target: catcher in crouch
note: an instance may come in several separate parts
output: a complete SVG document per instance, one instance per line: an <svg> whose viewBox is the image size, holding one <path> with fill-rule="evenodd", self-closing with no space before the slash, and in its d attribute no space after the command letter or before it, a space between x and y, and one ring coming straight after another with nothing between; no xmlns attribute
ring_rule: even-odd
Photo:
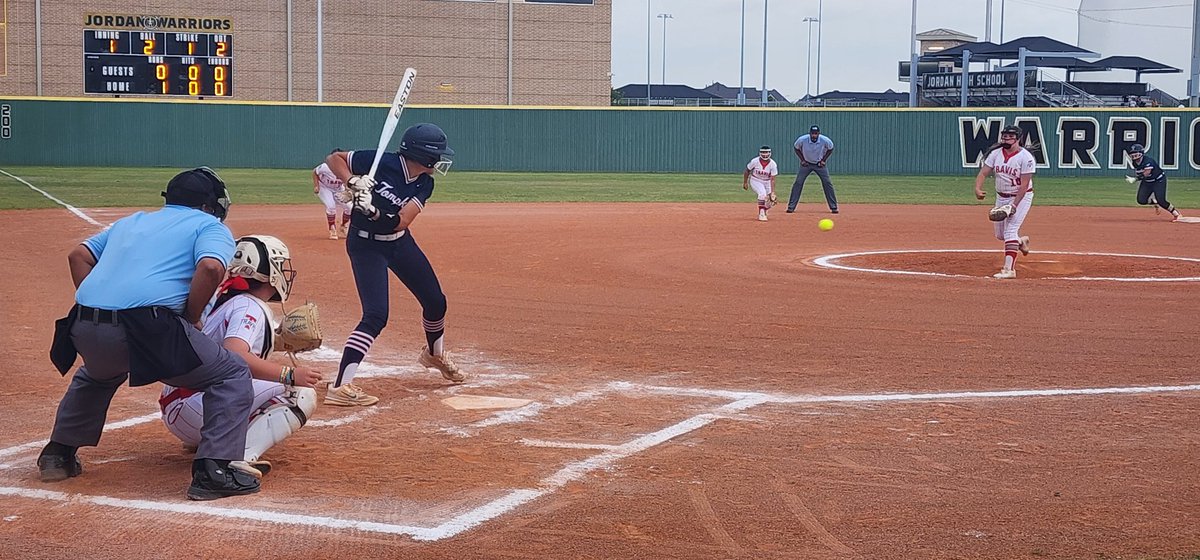
<svg viewBox="0 0 1200 560"><path fill-rule="evenodd" d="M204 319L203 333L246 361L250 367L254 397L247 435L244 462L231 462L230 466L258 478L270 470L270 463L259 459L264 452L304 425L317 406L316 392L313 388L322 379L319 373L303 366L288 366L265 360L274 346L286 351L301 351L315 349L320 343L315 308L310 303L287 314L278 332L272 329L272 316L266 301L287 301L295 273L291 268L289 250L283 242L273 236L251 235L239 239L228 271L229 277L218 289L211 312ZM203 421L203 393L169 385L164 387L159 401L163 420L168 430L188 446L198 445ZM296 340L298 335L286 330L298 324L303 332L305 323L313 341Z"/></svg>
<svg viewBox="0 0 1200 560"><path fill-rule="evenodd" d="M1024 255L1029 255L1029 237L1020 235L1019 230L1030 209L1034 197L1032 177L1036 170L1036 161L1033 155L1020 145L1022 131L1019 127L1009 125L1001 131L1000 142L990 147L975 181L975 197L982 201L986 195L982 187L989 174L995 174L996 201L988 217L993 221L995 237L1004 243L1004 259L1002 269L992 277L999 279L1009 279L1016 278L1015 264L1018 252Z"/></svg>

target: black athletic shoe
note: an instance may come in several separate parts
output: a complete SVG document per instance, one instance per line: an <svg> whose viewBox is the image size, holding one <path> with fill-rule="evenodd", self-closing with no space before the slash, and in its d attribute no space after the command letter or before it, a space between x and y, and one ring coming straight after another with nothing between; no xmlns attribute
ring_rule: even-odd
<svg viewBox="0 0 1200 560"><path fill-rule="evenodd" d="M44 482L55 482L78 476L82 473L82 464L74 454L68 455L48 454L45 451L38 457L37 462L40 472L40 480Z"/></svg>
<svg viewBox="0 0 1200 560"><path fill-rule="evenodd" d="M192 500L213 500L225 497L257 493L261 487L259 481L252 475L237 469L228 467L229 461L219 461L211 459L196 459L193 463L193 480L187 492L187 497Z"/></svg>
<svg viewBox="0 0 1200 560"><path fill-rule="evenodd" d="M831 213L833 214L837 214L839 213L838 209L834 208L836 209L831 209Z"/></svg>
<svg viewBox="0 0 1200 560"><path fill-rule="evenodd" d="M796 209L790 208L786 210L786 213L794 213Z"/></svg>

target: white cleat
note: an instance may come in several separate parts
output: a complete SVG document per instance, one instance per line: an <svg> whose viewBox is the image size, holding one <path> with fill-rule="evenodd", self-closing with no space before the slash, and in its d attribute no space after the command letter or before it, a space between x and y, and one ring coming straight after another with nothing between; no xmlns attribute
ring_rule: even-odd
<svg viewBox="0 0 1200 560"><path fill-rule="evenodd" d="M338 231L336 227L331 227L329 230L329 239L334 240L338 240L339 236L338 235Z"/></svg>
<svg viewBox="0 0 1200 560"><path fill-rule="evenodd" d="M764 222L768 221L768 218L765 212L760 212L757 219L760 221Z"/></svg>
<svg viewBox="0 0 1200 560"><path fill-rule="evenodd" d="M1016 269L1010 269L1004 268L997 273L993 275L993 278L1000 279L1012 279L1017 277Z"/></svg>
<svg viewBox="0 0 1200 560"><path fill-rule="evenodd" d="M1029 236L1023 236L1019 238L1019 249L1022 254L1026 256L1030 254L1029 245Z"/></svg>

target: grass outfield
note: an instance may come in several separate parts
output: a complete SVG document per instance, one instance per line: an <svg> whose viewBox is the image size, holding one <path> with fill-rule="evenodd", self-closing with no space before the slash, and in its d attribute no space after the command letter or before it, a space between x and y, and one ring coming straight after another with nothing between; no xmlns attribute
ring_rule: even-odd
<svg viewBox="0 0 1200 560"><path fill-rule="evenodd" d="M460 202L751 202L751 195L740 189L741 177L735 174L529 173L452 171L447 177L438 177L433 201ZM76 207L154 207L162 204L160 193L177 168L95 168L7 167L3 171L18 177ZM959 176L924 177L856 176L833 175L839 200L844 204L865 203L927 204L977 204L972 196L973 175L965 172ZM311 171L301 170L255 169L220 169L220 173L228 185L235 204L317 204L312 191ZM1134 206L1136 187L1125 182L1117 172L1110 178L1042 178L1036 180L1037 205L1096 206ZM0 172L0 209L52 208L55 203L11 177ZM1200 179L1171 179L1169 185L1170 200L1181 208L1200 208ZM810 175L803 202L823 202L819 179ZM778 188L782 198L786 198L793 176L781 174Z"/></svg>

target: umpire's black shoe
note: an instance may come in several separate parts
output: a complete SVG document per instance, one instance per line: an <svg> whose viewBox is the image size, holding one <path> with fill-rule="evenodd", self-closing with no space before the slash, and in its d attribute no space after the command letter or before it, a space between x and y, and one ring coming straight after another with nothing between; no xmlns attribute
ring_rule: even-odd
<svg viewBox="0 0 1200 560"><path fill-rule="evenodd" d="M187 497L192 500L213 500L225 497L257 493L261 487L258 480L250 474L228 466L229 461L219 461L211 459L196 459L193 463L193 480L187 492Z"/></svg>
<svg viewBox="0 0 1200 560"><path fill-rule="evenodd" d="M82 473L82 466L80 461L73 453L69 455L49 454L44 451L36 460L40 471L40 480L44 482L55 482L78 476Z"/></svg>
<svg viewBox="0 0 1200 560"><path fill-rule="evenodd" d="M795 211L795 209L793 208L788 208L786 211L786 213L794 213Z"/></svg>

